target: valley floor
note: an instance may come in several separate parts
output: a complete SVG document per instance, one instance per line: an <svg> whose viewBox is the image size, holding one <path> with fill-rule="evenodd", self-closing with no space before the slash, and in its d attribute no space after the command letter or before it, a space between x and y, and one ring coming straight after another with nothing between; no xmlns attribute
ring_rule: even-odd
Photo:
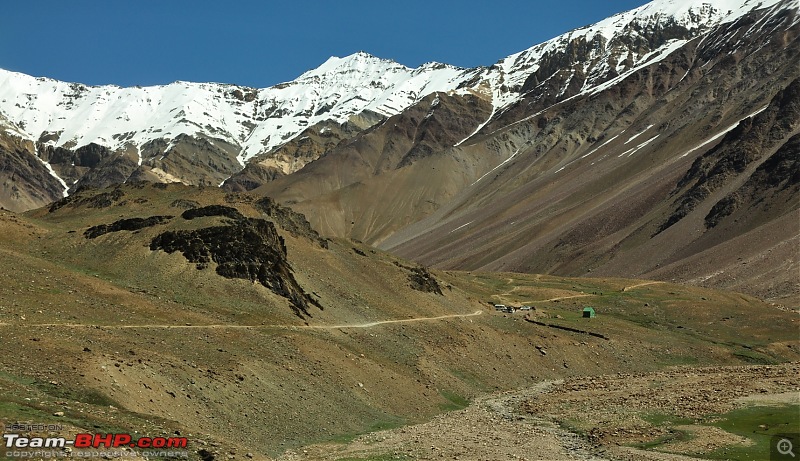
<svg viewBox="0 0 800 461"><path fill-rule="evenodd" d="M278 461L326 460L625 460L764 459L769 458L770 438L775 434L796 432L800 426L800 363L790 363L776 366L684 367L639 375L619 374L545 381L526 389L488 395L477 399L465 409L441 415L426 423L363 435L345 444L319 444L285 452Z"/></svg>

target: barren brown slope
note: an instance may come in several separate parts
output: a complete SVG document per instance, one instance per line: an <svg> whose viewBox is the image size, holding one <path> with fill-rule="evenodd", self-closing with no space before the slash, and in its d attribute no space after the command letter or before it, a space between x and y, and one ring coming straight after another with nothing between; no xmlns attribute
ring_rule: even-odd
<svg viewBox="0 0 800 461"><path fill-rule="evenodd" d="M438 267L581 274L666 276L658 268L706 251L798 211L794 178L779 159L793 151L791 137L796 133L798 121L792 110L781 109L796 103L792 82L800 76L797 12L762 23L755 19L725 26L710 37L693 41L656 64L645 68L602 93L566 101L530 119L517 122L510 119L496 132L473 137L476 145L501 139L531 146L520 150L510 161L461 192L459 196L426 219L405 228L381 243L381 247ZM701 205L666 232L658 232L674 213L672 204L684 184L678 184L697 158L708 152L735 152L745 130L735 128L740 125L757 124L753 132L778 133L755 147L759 161L744 169L728 171L723 186L703 197ZM753 284L740 280L734 285L740 290L777 297L791 296L797 291L795 273L788 271L770 287L764 287L765 272L753 271L748 274ZM706 227L705 218L720 201L746 183L748 197L723 227ZM760 232L769 242L738 249L743 260L763 258L758 248L772 248L794 239L800 230L796 225L769 226L775 232ZM723 268L683 264L688 271L675 280L699 280ZM775 154L776 160L764 164L774 172L754 174L760 163ZM795 253L783 252L779 265L791 264ZM744 215L753 216L746 225L740 221ZM746 203L761 203L751 212ZM711 187L704 179L698 188ZM720 256L731 247L719 247Z"/></svg>
<svg viewBox="0 0 800 461"><path fill-rule="evenodd" d="M8 130L0 127L0 207L14 211L22 211L40 207L62 197L63 188L56 178L51 175L41 160L37 159L33 152L35 147L32 142L24 141Z"/></svg>
<svg viewBox="0 0 800 461"><path fill-rule="evenodd" d="M799 358L792 315L752 298L711 290L620 279L567 279L545 276L428 271L370 247L341 240L322 241L301 216L246 194L225 194L216 188L131 184L115 189L85 190L51 208L21 216L3 213L0 236L0 330L0 408L7 419L65 423L68 432L138 431L146 436L189 434L191 455L200 459L202 449L219 457L249 452L262 459L308 443L335 440L369 430L425 420L485 392L522 387L545 379L620 371L653 370L678 363L773 363ZM530 321L496 312L486 301L536 304ZM168 233L192 236L192 248L168 253L152 242ZM291 307L298 288L318 302L299 314ZM245 234L254 219L272 223L278 234ZM580 318L580 309L589 300L601 315L590 324ZM231 260L228 244L247 249ZM207 241L211 229L224 239ZM274 250L265 262L261 246ZM209 261L186 258L207 253ZM260 247L249 246L261 237Z"/></svg>
<svg viewBox="0 0 800 461"><path fill-rule="evenodd" d="M364 435L347 444L320 444L286 453L279 461L404 458L419 460L456 459L470 461L509 459L538 460L693 461L718 458L740 460L767 459L771 436L790 431L800 423L800 396L795 390L800 382L799 368L796 364L699 368L682 367L651 373L626 373L546 381L522 390L495 393L478 399L465 409L439 416L427 423ZM564 428L581 431L578 435Z"/></svg>
<svg viewBox="0 0 800 461"><path fill-rule="evenodd" d="M776 225L797 209L796 182L791 174L796 116L788 109L796 98L791 83L800 77L797 11L790 8L776 15L761 10L691 40L594 92L582 93L579 83L587 78L575 66L591 56L591 45L580 41L571 44L564 53L545 56L541 68L524 84L525 98L488 118L489 104L453 96L432 96L399 115L344 142L298 172L257 189L305 213L323 235L357 239L421 262L443 268L505 270L576 275L591 274L664 277L672 281L713 281L722 266L689 264L700 256L718 261L724 244L751 232L770 237L761 245L743 248L742 260L761 260L767 257L755 248L778 248L799 234L795 225ZM756 161L724 174L724 184L703 197L691 213L676 211L676 203L691 185L681 180L707 152L724 165L742 142L740 124L756 124L753 133L787 125L754 145ZM771 284L766 282L774 272L763 265L733 284L716 284L775 299L793 295L796 289L789 270ZM670 40L686 38L685 31L669 29L642 36L642 49L652 49ZM768 259L783 267L792 266L791 252ZM675 264L688 270L679 276L659 269ZM693 183L699 191L711 184L705 176ZM726 223L707 225L709 215ZM749 198L735 198L743 186ZM741 225L743 215L758 216ZM757 202L759 212L746 212ZM737 216L725 218L735 207Z"/></svg>
<svg viewBox="0 0 800 461"><path fill-rule="evenodd" d="M439 93L430 95L404 112L387 120L332 149L321 158L293 174L266 184L253 192L271 196L308 216L314 226L324 235L353 238L369 243L381 241L399 228L422 218L444 204L496 158L468 158L451 149L465 134L475 130L490 113L491 107L488 102L476 96L459 97Z"/></svg>

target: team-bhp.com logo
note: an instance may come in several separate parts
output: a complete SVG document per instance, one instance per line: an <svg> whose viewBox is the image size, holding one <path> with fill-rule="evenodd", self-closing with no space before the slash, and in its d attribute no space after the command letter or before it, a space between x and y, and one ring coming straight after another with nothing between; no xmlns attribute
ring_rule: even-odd
<svg viewBox="0 0 800 461"><path fill-rule="evenodd" d="M77 434L73 440L68 440L63 437L27 437L12 433L3 435L6 448L65 448L69 447L78 448L118 448L125 447L145 449L156 448L160 449L167 448L187 448L187 437L142 437L135 439L129 434L124 433L110 434L93 434L83 433Z"/></svg>

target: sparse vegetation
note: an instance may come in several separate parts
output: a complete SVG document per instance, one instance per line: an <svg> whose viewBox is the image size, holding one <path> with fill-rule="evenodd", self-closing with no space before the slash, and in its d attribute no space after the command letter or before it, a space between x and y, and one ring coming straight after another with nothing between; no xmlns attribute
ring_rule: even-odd
<svg viewBox="0 0 800 461"><path fill-rule="evenodd" d="M800 424L800 405L754 405L736 409L729 412L717 415L711 415L704 424L714 426L731 433L745 437L754 443L746 446L740 445L722 447L710 453L705 453L704 457L711 459L746 460L757 459L770 452L770 438L777 434L796 433Z"/></svg>
<svg viewBox="0 0 800 461"><path fill-rule="evenodd" d="M439 392L444 398L448 400L448 403L441 405L440 408L445 411L459 410L465 408L470 404L469 400L451 391L445 390L440 390Z"/></svg>
<svg viewBox="0 0 800 461"><path fill-rule="evenodd" d="M441 295L411 289L408 278L416 265L348 241L330 240L325 248L294 219L280 220L278 207L269 212L242 196L232 205L219 190L170 185L162 188L136 185L119 188L128 203L106 208L90 207L93 195L110 191L82 191L71 205L49 212L43 209L24 216L0 215L0 250L10 257L0 259L0 396L0 409L21 418L64 421L73 431L105 428L149 434L191 433L193 446L222 460L227 450L250 450L277 456L285 451L319 443L354 458L397 456L415 459L407 450L386 449L378 434L403 434L399 426L435 421L458 427L462 413L489 411L480 398L489 392L528 388L555 379L573 380L616 373L659 372L672 365L744 365L755 359L780 363L800 358L792 315L752 298L701 288L623 279L586 279L510 273L473 273L428 269L424 272L442 288ZM168 232L194 244L186 247L206 256L209 267L221 264L212 254L238 242L249 242L246 250L230 249L231 258L243 261L268 247L279 250L298 287L327 308L304 320L293 315L286 298L249 278L224 278L180 256L149 247L151 242ZM192 201L199 210L216 204L236 210L190 220L175 217L158 225L90 240L81 235L85 228L158 213L168 214L177 200ZM233 232L206 240L207 229L246 226L256 221L271 229L269 244ZM646 410L677 418L641 422L662 432L681 425L683 420L660 407ZM511 314L496 313L486 300L536 308ZM626 444L652 443L655 450L672 445L661 432L646 440L620 440ZM497 416L509 432L519 424L535 424L512 413ZM525 322L525 315L546 323L599 334L607 338ZM368 439L375 452L351 454L346 448ZM592 438L592 421L575 417L575 429ZM596 308L597 318L582 319L581 311L586 304ZM577 404L562 408L587 415Z"/></svg>

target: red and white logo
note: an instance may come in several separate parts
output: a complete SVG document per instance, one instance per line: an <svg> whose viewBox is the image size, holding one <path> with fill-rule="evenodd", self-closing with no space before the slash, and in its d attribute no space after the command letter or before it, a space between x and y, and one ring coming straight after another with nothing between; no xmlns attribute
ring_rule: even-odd
<svg viewBox="0 0 800 461"><path fill-rule="evenodd" d="M187 448L188 439L184 437L140 437L136 440L128 433L104 434L93 434L83 433L77 434L73 440L68 440L63 437L28 437L12 433L3 435L5 448L64 448L68 447L81 448L116 448L125 447L146 449L153 448Z"/></svg>

